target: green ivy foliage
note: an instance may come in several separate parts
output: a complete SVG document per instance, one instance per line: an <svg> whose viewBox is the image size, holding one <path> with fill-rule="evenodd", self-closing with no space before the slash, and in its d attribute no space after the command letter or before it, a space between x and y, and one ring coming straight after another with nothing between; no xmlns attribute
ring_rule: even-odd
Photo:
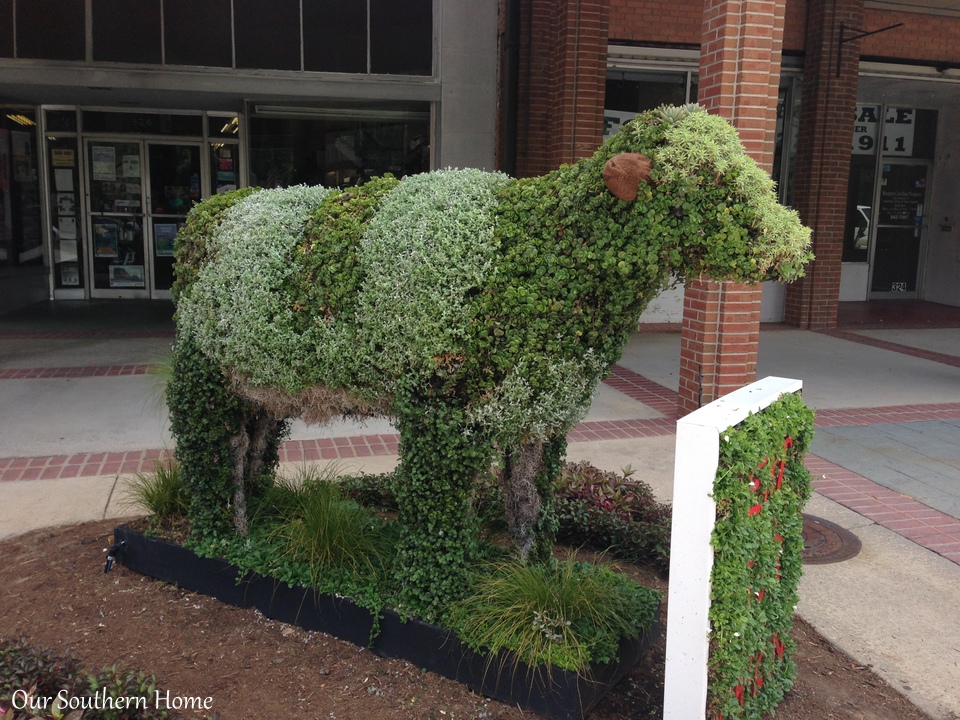
<svg viewBox="0 0 960 720"><path fill-rule="evenodd" d="M493 450L490 444L464 433L464 409L451 401L440 402L420 396L414 391L405 390L398 393L394 408L402 445L401 463L396 472L395 489L400 535L394 572L399 591L399 611L434 622L442 621L454 600L460 597L466 588L468 570L479 558L479 523L471 502L476 479L489 468Z"/></svg>
<svg viewBox="0 0 960 720"><path fill-rule="evenodd" d="M760 720L778 705L792 686L797 670L792 657L796 645L790 636L802 572L802 510L810 496L810 478L803 461L813 435L813 414L798 395L789 394L721 435L720 464L713 494L717 505L717 523L713 534L714 564L712 573L710 689L709 712L711 718Z"/></svg>

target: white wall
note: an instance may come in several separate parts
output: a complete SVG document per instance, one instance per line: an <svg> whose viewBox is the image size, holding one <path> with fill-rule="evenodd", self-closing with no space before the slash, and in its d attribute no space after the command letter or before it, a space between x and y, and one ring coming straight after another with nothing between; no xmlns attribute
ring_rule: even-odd
<svg viewBox="0 0 960 720"><path fill-rule="evenodd" d="M639 323L681 323L683 314L683 285L669 288L652 300L639 319ZM761 316L761 322L783 322L786 287L783 283L769 281L762 284Z"/></svg>

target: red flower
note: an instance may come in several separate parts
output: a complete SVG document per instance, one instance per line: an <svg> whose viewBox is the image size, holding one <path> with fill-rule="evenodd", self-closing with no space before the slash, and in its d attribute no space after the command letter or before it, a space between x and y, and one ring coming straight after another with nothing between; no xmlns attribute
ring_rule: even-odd
<svg viewBox="0 0 960 720"><path fill-rule="evenodd" d="M757 504L750 508L748 512L748 516L753 516L759 514L762 510L762 504Z"/></svg>
<svg viewBox="0 0 960 720"><path fill-rule="evenodd" d="M779 659L783 659L785 651L785 645L780 639L778 633L775 633L772 640L777 658Z"/></svg>

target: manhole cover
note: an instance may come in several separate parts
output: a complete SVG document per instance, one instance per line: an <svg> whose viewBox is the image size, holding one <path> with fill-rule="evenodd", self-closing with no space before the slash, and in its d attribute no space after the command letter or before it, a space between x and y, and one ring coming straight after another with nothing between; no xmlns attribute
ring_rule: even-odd
<svg viewBox="0 0 960 720"><path fill-rule="evenodd" d="M812 516L803 514L803 529L804 549L802 554L804 562L808 564L826 564L844 561L856 556L861 551L861 541L852 533L826 520Z"/></svg>

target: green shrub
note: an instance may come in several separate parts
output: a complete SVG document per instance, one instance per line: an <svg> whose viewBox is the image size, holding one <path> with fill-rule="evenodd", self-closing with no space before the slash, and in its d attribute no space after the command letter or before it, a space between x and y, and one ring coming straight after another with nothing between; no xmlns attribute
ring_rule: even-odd
<svg viewBox="0 0 960 720"><path fill-rule="evenodd" d="M502 649L510 650L531 667L543 666L548 673L553 667L581 672L591 663L606 663L616 658L621 638L636 638L649 627L657 611L659 594L606 567L577 562L570 555L566 560L523 565L509 562L486 567L472 576L471 593L455 604L450 616L451 625L466 644L476 650L494 653Z"/></svg>

